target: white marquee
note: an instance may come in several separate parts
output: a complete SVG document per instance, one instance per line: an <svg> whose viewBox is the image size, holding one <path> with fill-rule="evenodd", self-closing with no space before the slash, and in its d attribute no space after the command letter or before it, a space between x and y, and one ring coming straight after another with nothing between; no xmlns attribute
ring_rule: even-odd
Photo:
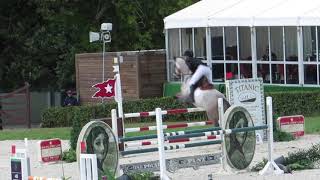
<svg viewBox="0 0 320 180"><path fill-rule="evenodd" d="M320 1L310 0L203 0L164 18L164 23L165 29L182 28L202 27L225 26L300 26L316 26L320 25Z"/></svg>

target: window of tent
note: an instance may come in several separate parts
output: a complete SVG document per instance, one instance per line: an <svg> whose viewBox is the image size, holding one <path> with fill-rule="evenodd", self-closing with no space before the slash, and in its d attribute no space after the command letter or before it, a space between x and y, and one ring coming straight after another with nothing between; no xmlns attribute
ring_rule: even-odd
<svg viewBox="0 0 320 180"><path fill-rule="evenodd" d="M240 27L238 28L238 32L239 38L238 36L239 42L239 56L240 60L252 60L251 43L251 35L250 28L248 27Z"/></svg>
<svg viewBox="0 0 320 180"><path fill-rule="evenodd" d="M283 38L283 27L270 27L270 51L271 55L273 53L274 55L271 61L283 61L284 59L284 50L283 43L284 45Z"/></svg>
<svg viewBox="0 0 320 180"><path fill-rule="evenodd" d="M285 56L286 61L298 61L298 52L297 31L297 27L289 26L291 27L284 27L285 31Z"/></svg>
<svg viewBox="0 0 320 180"><path fill-rule="evenodd" d="M194 43L195 45L194 56L201 59L206 60L206 28L195 28L194 31Z"/></svg>
<svg viewBox="0 0 320 180"><path fill-rule="evenodd" d="M223 35L223 27L212 27L211 30L211 46L212 60L224 60L224 56L223 41L224 40Z"/></svg>
<svg viewBox="0 0 320 180"><path fill-rule="evenodd" d="M238 50L237 44L238 46L237 39L237 27L226 27L224 28L225 40L225 59L228 60L238 60Z"/></svg>

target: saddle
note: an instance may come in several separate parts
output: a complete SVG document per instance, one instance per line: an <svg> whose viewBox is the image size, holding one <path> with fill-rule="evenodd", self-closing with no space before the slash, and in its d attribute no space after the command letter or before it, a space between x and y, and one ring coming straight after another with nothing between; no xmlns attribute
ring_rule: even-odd
<svg viewBox="0 0 320 180"><path fill-rule="evenodd" d="M204 75L198 82L196 85L202 90L209 90L214 89L214 85L210 83L209 82L208 80Z"/></svg>

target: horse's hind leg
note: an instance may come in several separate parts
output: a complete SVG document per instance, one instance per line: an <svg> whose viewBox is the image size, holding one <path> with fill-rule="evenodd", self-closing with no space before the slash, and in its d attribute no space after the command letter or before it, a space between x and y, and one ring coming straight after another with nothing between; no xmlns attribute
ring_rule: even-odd
<svg viewBox="0 0 320 180"><path fill-rule="evenodd" d="M213 121L215 126L218 127L220 122L219 121L219 115L218 106L216 103L216 106L211 107L210 110L207 111L207 114L208 120L212 120ZM223 99L223 109L224 113L230 106L230 104L224 97Z"/></svg>
<svg viewBox="0 0 320 180"><path fill-rule="evenodd" d="M229 102L224 98L223 101L223 106L224 112L231 106Z"/></svg>
<svg viewBox="0 0 320 180"><path fill-rule="evenodd" d="M219 127L219 121L218 110L217 112L207 111L207 114L206 112L208 119L208 120L213 121L213 123L215 127Z"/></svg>

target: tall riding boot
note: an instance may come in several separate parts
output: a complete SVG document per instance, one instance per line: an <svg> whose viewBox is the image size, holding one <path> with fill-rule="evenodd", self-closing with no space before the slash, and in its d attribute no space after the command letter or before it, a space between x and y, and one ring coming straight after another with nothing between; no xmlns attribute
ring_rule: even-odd
<svg viewBox="0 0 320 180"><path fill-rule="evenodd" d="M191 85L190 88L190 92L189 97L193 104L194 100L194 92L196 88L196 85Z"/></svg>

